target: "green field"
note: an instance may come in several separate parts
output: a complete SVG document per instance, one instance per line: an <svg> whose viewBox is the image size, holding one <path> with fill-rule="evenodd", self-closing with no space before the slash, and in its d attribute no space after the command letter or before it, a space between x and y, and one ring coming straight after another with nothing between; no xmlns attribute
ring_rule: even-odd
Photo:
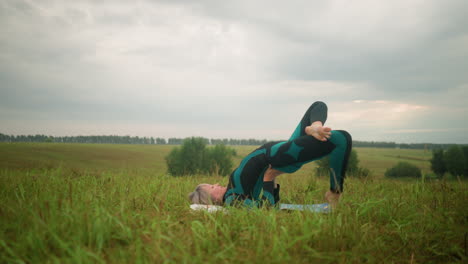
<svg viewBox="0 0 468 264"><path fill-rule="evenodd" d="M360 165L372 170L372 176L366 179L347 179L341 203L335 211L329 214L318 214L303 212L288 212L264 209L251 210L231 208L227 214L212 214L190 211L187 195L200 182L227 184L227 177L199 175L188 177L172 177L167 175L164 158L174 146L150 145L124 145L29 143L0 143L0 263L286 263L467 263L468 215L468 186L466 181L457 179L431 180L390 180L383 177L385 170L400 161L407 161L420 167L425 175L429 174L431 153L420 150L357 148ZM282 203L323 203L323 195L328 186L328 179L314 176L313 162L294 174L281 176L278 181L282 186ZM234 164L256 147L241 146L235 147L238 154Z"/></svg>

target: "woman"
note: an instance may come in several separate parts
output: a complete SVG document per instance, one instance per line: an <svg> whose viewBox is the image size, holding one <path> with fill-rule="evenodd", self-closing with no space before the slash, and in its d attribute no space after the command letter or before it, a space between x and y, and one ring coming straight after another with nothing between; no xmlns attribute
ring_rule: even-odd
<svg viewBox="0 0 468 264"><path fill-rule="evenodd" d="M330 157L330 190L326 192L325 197L332 205L336 204L343 189L343 184L347 165L352 145L351 136L346 131L332 130L324 125L327 118L327 105L322 102L316 102L311 105L288 141L270 142L263 145L255 150L242 160L238 168L233 171L230 177L228 186L224 187L217 184L201 184L196 187L195 191L189 194L189 200L194 204L211 204L224 205L242 204L248 206L260 206L264 204L275 205L279 200L279 185L274 182L275 178L283 173L293 173L306 163L328 156Z"/></svg>

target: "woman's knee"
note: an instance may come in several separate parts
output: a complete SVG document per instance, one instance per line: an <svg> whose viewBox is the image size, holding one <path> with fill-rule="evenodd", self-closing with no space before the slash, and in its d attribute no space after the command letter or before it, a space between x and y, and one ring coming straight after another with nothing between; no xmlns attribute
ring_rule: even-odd
<svg viewBox="0 0 468 264"><path fill-rule="evenodd" d="M344 130L334 130L330 133L332 133L330 140L332 143L338 146L344 147L351 146L352 144L352 139L351 134Z"/></svg>
<svg viewBox="0 0 468 264"><path fill-rule="evenodd" d="M344 130L336 130L339 132L343 135L346 140L348 144L352 144L352 138L349 132L348 132Z"/></svg>

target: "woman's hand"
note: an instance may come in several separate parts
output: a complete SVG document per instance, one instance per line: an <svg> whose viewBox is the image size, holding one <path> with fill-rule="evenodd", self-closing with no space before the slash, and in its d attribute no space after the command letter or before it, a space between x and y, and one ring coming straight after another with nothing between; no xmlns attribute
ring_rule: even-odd
<svg viewBox="0 0 468 264"><path fill-rule="evenodd" d="M332 129L329 127L325 127L323 126L321 121L317 121L306 127L305 129L305 133L308 135L312 136L317 139L321 141L327 141L328 138L330 138Z"/></svg>

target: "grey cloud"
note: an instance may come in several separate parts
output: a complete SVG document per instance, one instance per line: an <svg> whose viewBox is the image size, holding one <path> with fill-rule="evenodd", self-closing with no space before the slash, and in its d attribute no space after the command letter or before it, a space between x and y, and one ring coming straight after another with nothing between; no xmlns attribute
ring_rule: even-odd
<svg viewBox="0 0 468 264"><path fill-rule="evenodd" d="M12 10L19 12L19 14L24 14L29 15L33 14L34 10L34 9L27 1L17 0L19 1L13 0L4 0L2 4L2 10L6 11L3 13L7 13L8 8L11 10L9 11L14 11Z"/></svg>
<svg viewBox="0 0 468 264"><path fill-rule="evenodd" d="M428 110L412 123L412 129L431 129L434 117L442 126L464 129L465 92L468 79L465 72L468 67L468 19L464 13L468 8L466 1L424 2L395 2L403 7L408 3L412 7L405 16L389 15L383 7L375 17L366 13L363 7L379 5L373 1L352 3L348 10L332 9L333 1L265 2L239 1L228 3L216 1L142 1L131 4L127 1L31 2L18 0L0 2L0 21L5 32L0 37L0 120L25 120L30 119L111 122L187 125L213 131L225 125L241 131L258 131L279 130L293 126L308 104L316 100L326 100L332 107L358 99L399 101L427 106L445 105L432 113ZM355 138L378 140L398 137L391 133L383 134L385 128L377 127L372 131L359 130ZM349 87L343 91L332 85L321 88L313 83L323 80ZM305 81L298 93L282 81ZM341 20L333 16L341 12L359 16L355 24L352 15ZM444 140L428 132L435 140ZM368 18L373 24L365 24ZM418 134L410 133L408 138Z"/></svg>
<svg viewBox="0 0 468 264"><path fill-rule="evenodd" d="M282 6L274 5L265 5L262 13L258 13L255 4L243 2L234 6L227 6L223 4L199 5L193 8L220 19L253 27L260 32L271 32L271 48L282 54L276 62L275 74L278 78L312 80L364 81L370 81L386 89L405 92L423 90L438 90L468 82L464 69L468 68L466 45L459 37L468 35L468 18L463 10L468 10L468 3L464 1L450 1L442 3L434 1L428 1L416 7L421 8L410 13L421 18L418 26L402 24L398 19L399 14L395 12L394 17L387 17L387 21L382 20L382 27L375 25L371 35L365 35L355 39L344 38L349 33L344 31L339 35L324 35L326 28L318 30L316 23L320 25L323 21L313 19L315 15L329 11L332 5L303 2L286 3ZM451 48L446 42L452 42L462 50L456 56L451 56ZM398 31L387 31L393 24L400 24ZM294 43L293 48L287 48L287 43ZM344 30L351 27L342 24ZM352 3L349 9L354 9Z"/></svg>

